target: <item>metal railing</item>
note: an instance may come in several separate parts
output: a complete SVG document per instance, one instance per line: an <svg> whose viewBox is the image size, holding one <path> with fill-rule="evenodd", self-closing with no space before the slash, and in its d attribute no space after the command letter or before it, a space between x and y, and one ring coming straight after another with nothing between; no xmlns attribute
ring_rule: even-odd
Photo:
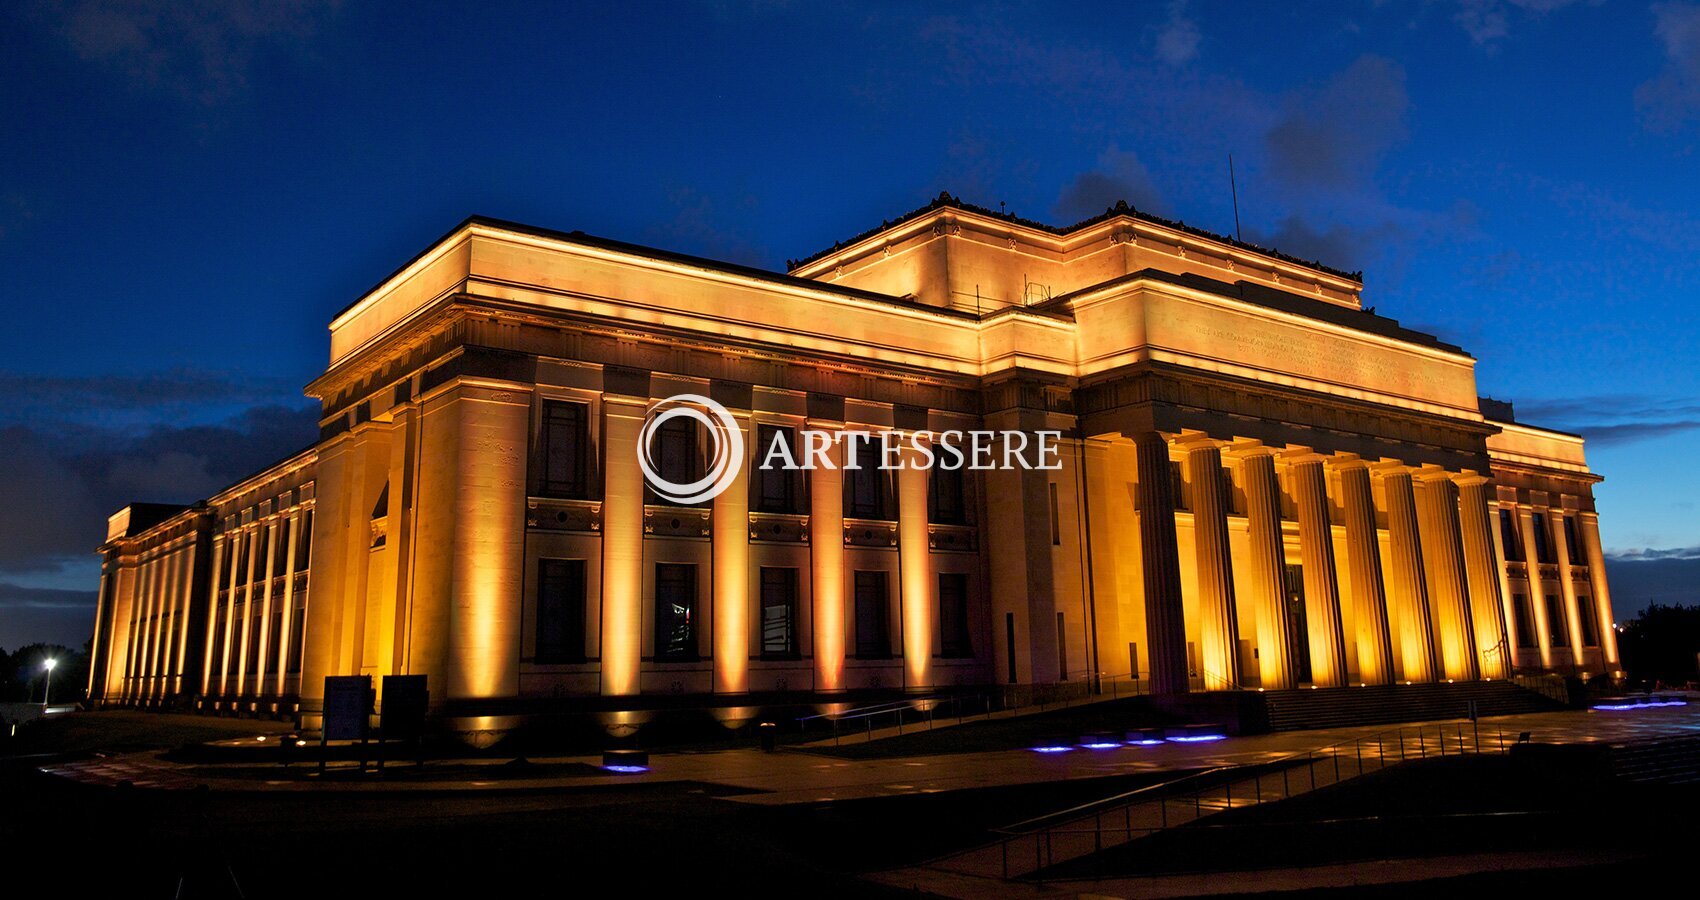
<svg viewBox="0 0 1700 900"><path fill-rule="evenodd" d="M1220 811L1281 801L1411 760L1433 757L1507 752L1507 736L1501 729L1484 734L1475 722L1404 727L1339 742L1248 766L1219 766L997 829L1001 836L996 843L939 862L978 874L1043 881L1092 876L1082 875L1046 876L1048 869L1169 828L1194 822Z"/></svg>

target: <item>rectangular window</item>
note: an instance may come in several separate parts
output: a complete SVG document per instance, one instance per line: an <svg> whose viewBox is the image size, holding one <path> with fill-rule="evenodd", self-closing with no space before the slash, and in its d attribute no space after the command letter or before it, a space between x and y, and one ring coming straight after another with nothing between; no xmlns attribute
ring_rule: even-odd
<svg viewBox="0 0 1700 900"><path fill-rule="evenodd" d="M1067 640L1064 613L1059 611L1056 616L1056 633L1059 673L1059 681L1068 681L1069 673L1067 653Z"/></svg>
<svg viewBox="0 0 1700 900"><path fill-rule="evenodd" d="M1502 508L1498 512L1502 543L1506 561L1517 562L1525 562L1525 555L1520 534L1512 510Z"/></svg>
<svg viewBox="0 0 1700 900"><path fill-rule="evenodd" d="M856 655L860 658L889 658L891 651L887 582L887 573L878 571L856 571L854 575L854 595L856 627Z"/></svg>
<svg viewBox="0 0 1700 900"><path fill-rule="evenodd" d="M589 498L589 473L588 406L583 403L545 399L542 410L539 453L543 468L539 490L545 496L581 499Z"/></svg>
<svg viewBox="0 0 1700 900"><path fill-rule="evenodd" d="M217 613L212 638L212 652L210 658L211 674L215 676L223 674L225 670L224 663L224 655L226 639L226 629L230 613L229 599L227 595L218 605ZM217 690L216 683L210 683L209 690Z"/></svg>
<svg viewBox="0 0 1700 900"><path fill-rule="evenodd" d="M936 465L929 471L929 495L930 521L939 524L967 524L965 473L961 468L949 469Z"/></svg>
<svg viewBox="0 0 1700 900"><path fill-rule="evenodd" d="M702 454L701 425L687 417L675 417L661 424L654 434L652 446L657 467L662 478L675 484L689 484L699 481L704 477L706 466ZM671 503L651 492L649 503Z"/></svg>
<svg viewBox="0 0 1700 900"><path fill-rule="evenodd" d="M585 658L586 583L586 562L580 559L540 559L539 566L536 624L535 661L539 663L561 663L582 662Z"/></svg>
<svg viewBox="0 0 1700 900"><path fill-rule="evenodd" d="M1551 541L1551 535L1548 529L1548 523L1545 515L1541 513L1533 513L1532 518L1536 557L1538 563L1555 563Z"/></svg>
<svg viewBox="0 0 1700 900"><path fill-rule="evenodd" d="M274 597L267 641L269 645L266 655L267 672L273 674L280 672L282 668L280 656L281 644L283 637L283 605L280 598Z"/></svg>
<svg viewBox="0 0 1700 900"><path fill-rule="evenodd" d="M313 510L303 511L295 558L295 571L306 571L309 567L312 531Z"/></svg>
<svg viewBox="0 0 1700 900"><path fill-rule="evenodd" d="M1176 461L1170 461L1170 477L1172 497L1174 506L1177 510L1187 510L1191 508L1186 492L1184 477L1181 464Z"/></svg>
<svg viewBox="0 0 1700 900"><path fill-rule="evenodd" d="M762 567L760 571L761 603L761 656L766 659L790 659L797 657L797 619L798 569L786 567Z"/></svg>
<svg viewBox="0 0 1700 900"><path fill-rule="evenodd" d="M941 640L941 656L953 658L967 658L973 655L970 636L969 617L968 575L959 573L945 573L938 576L939 601L939 617Z"/></svg>
<svg viewBox="0 0 1700 900"><path fill-rule="evenodd" d="M1598 647L1600 643L1597 611L1592 597L1587 594L1578 594L1579 614L1579 627L1582 646L1587 647Z"/></svg>
<svg viewBox="0 0 1700 900"><path fill-rule="evenodd" d="M252 674L259 674L260 670L261 640L262 627L264 620L261 606L257 601L250 604L254 610L249 623L249 638L247 646L247 673Z"/></svg>
<svg viewBox="0 0 1700 900"><path fill-rule="evenodd" d="M693 660L697 658L697 619L695 610L697 601L696 566L687 564L658 564L656 568L655 589L655 657L659 660Z"/></svg>
<svg viewBox="0 0 1700 900"><path fill-rule="evenodd" d="M1518 649L1536 649L1538 645L1536 622L1529 596L1525 594L1513 594L1513 602L1517 631L1516 640Z"/></svg>
<svg viewBox="0 0 1700 900"><path fill-rule="evenodd" d="M1006 613L1005 625L1006 639L1007 683L1016 684L1018 680L1018 672L1015 618L1013 613Z"/></svg>
<svg viewBox="0 0 1700 900"><path fill-rule="evenodd" d="M1550 645L1554 647L1569 647L1570 643L1568 635L1564 607L1560 596L1549 594L1545 598Z"/></svg>
<svg viewBox="0 0 1700 900"><path fill-rule="evenodd" d="M1229 514L1245 514L1244 504L1240 500L1235 491L1231 470L1224 464L1221 469L1221 488L1224 507Z"/></svg>
<svg viewBox="0 0 1700 900"><path fill-rule="evenodd" d="M1048 483L1049 497L1051 544L1056 545L1061 545L1061 531L1058 486L1055 482Z"/></svg>
<svg viewBox="0 0 1700 900"><path fill-rule="evenodd" d="M1588 563L1582 556L1576 526L1575 517L1565 516L1561 518L1563 534L1571 566L1582 566Z"/></svg>
<svg viewBox="0 0 1700 900"><path fill-rule="evenodd" d="M871 439L846 439L844 443L846 460L843 474L845 493L845 515L852 518L873 519L889 519L886 497L887 476L881 465L880 450Z"/></svg>
<svg viewBox="0 0 1700 900"><path fill-rule="evenodd" d="M304 652L302 641L305 614L304 597L302 602L298 602L294 605L290 636L290 657L288 669L288 674L297 674L301 671Z"/></svg>
<svg viewBox="0 0 1700 900"><path fill-rule="evenodd" d="M762 465L776 441L782 442L793 459L802 464L800 449L794 428L774 425L759 425L758 430L758 445L756 449L757 472L756 483L757 487L756 510L760 512L791 514L804 514L805 469L787 470L777 459L771 468Z"/></svg>

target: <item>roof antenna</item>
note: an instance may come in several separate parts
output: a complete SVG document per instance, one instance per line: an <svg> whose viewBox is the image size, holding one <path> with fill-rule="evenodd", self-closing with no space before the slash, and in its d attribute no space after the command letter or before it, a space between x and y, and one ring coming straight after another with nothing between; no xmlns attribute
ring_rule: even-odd
<svg viewBox="0 0 1700 900"><path fill-rule="evenodd" d="M1000 214L1007 214L1005 208L1005 201L1000 200L999 206L1000 208Z"/></svg>
<svg viewBox="0 0 1700 900"><path fill-rule="evenodd" d="M1232 155L1230 152L1228 159L1230 174L1230 182L1234 216L1236 240L1243 243L1237 199L1237 181L1235 175Z"/></svg>

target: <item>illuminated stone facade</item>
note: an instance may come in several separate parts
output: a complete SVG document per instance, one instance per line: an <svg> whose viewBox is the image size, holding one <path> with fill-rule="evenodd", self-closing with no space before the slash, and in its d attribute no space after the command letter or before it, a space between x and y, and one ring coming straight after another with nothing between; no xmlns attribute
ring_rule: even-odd
<svg viewBox="0 0 1700 900"><path fill-rule="evenodd" d="M1054 229L942 198L926 207L777 274L583 236L475 218L461 225L334 318L329 367L306 391L323 403L322 437L312 449L174 516L139 506L114 515L107 543L91 694L100 702L315 716L327 674L427 674L436 711L491 724L570 699L689 695L775 697L978 685L1134 682L1157 693L1506 677L1514 672L1616 673L1618 661L1591 487L1580 438L1512 423L1508 410L1478 400L1471 355L1360 307L1361 279L1118 208L1068 229ZM831 469L768 477L753 462L775 429L1056 429L1064 434L1061 470L859 473ZM742 423L749 461L734 488L700 507L666 506L647 494L635 453L638 429L652 402L683 392L714 397Z"/></svg>

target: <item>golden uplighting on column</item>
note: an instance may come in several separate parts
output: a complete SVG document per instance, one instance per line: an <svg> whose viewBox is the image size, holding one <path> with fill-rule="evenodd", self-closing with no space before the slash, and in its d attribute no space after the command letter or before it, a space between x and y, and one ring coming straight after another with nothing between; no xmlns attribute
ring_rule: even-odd
<svg viewBox="0 0 1700 900"><path fill-rule="evenodd" d="M643 539L643 479L637 456L637 436L646 406L646 401L606 396L606 463L603 538L603 630L601 668L603 694L620 696L638 694L641 657L641 607Z"/></svg>
<svg viewBox="0 0 1700 900"><path fill-rule="evenodd" d="M928 511L928 470L918 467L921 455L910 447L903 454L904 468L897 472L897 486L899 514L898 533L903 625L902 633L906 686L912 690L931 687L931 662L934 632L931 567L927 525Z"/></svg>

